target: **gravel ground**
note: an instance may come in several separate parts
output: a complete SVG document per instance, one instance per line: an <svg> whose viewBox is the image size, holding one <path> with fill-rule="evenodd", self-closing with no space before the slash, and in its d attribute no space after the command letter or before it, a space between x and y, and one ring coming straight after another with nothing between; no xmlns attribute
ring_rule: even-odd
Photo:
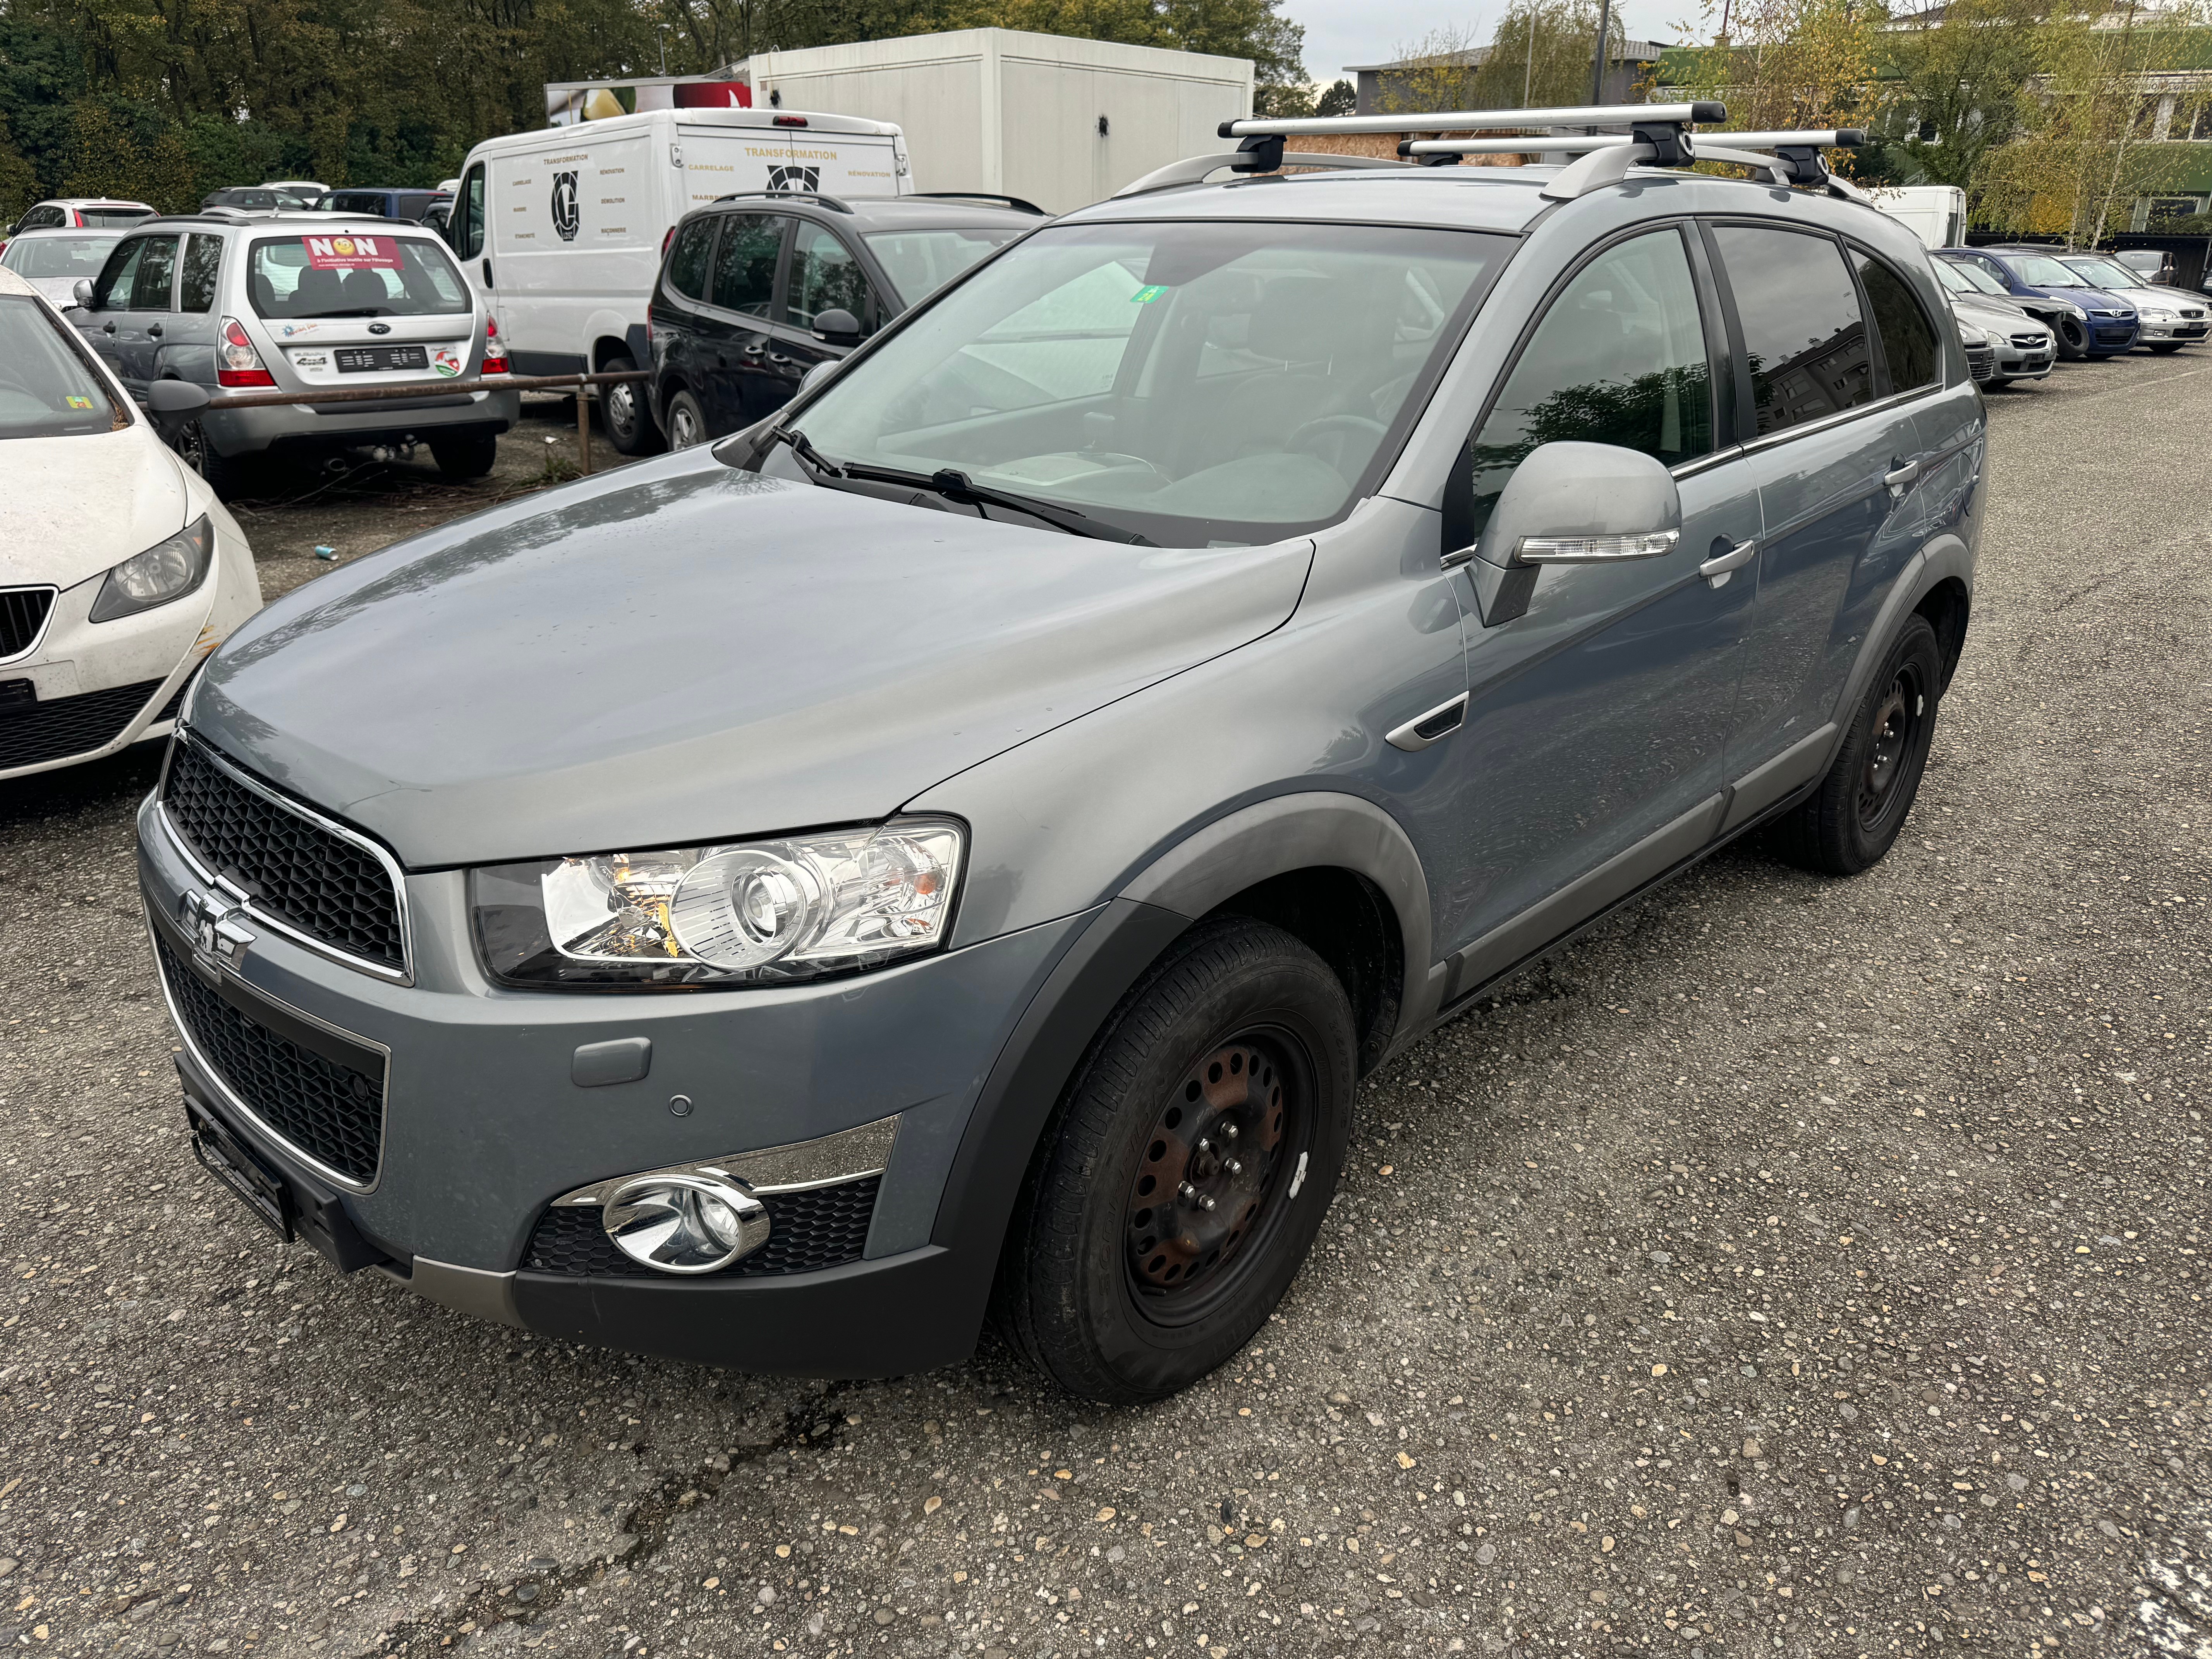
<svg viewBox="0 0 2212 1659"><path fill-rule="evenodd" d="M2208 1455L2206 1110L2212 541L2201 501L2212 363L2194 355L2084 368L1994 398L1993 503L1974 626L1915 818L1887 862L1856 882L1821 881L1731 850L1522 980L1376 1078L1328 1241L1257 1343L1216 1379L1155 1410L1103 1413L1043 1391L994 1345L958 1370L883 1384L791 1384L568 1347L471 1322L270 1242L190 1160L132 882L129 811L155 773L148 755L0 792L11 947L0 960L6 1340L0 1350L0 1640L34 1652L657 1655L1277 1655L2212 1653L2212 1455ZM327 534L310 501L253 521L272 571ZM399 518L349 507L356 551Z"/></svg>

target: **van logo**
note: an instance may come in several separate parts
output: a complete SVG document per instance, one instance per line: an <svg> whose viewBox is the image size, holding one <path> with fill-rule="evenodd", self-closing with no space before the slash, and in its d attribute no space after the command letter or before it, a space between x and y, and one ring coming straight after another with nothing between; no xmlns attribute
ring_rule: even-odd
<svg viewBox="0 0 2212 1659"><path fill-rule="evenodd" d="M552 219L558 235L565 241L575 240L580 223L580 210L577 173L570 171L555 173L550 200Z"/></svg>
<svg viewBox="0 0 2212 1659"><path fill-rule="evenodd" d="M771 191L818 193L819 167L773 166L769 170L769 186Z"/></svg>
<svg viewBox="0 0 2212 1659"><path fill-rule="evenodd" d="M391 325L384 323L372 323L368 325L368 331L375 335L384 335L391 332Z"/></svg>

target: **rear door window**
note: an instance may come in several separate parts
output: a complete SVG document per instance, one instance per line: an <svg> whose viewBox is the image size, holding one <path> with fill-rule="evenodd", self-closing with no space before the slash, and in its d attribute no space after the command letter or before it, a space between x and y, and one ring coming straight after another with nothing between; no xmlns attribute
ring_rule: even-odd
<svg viewBox="0 0 2212 1659"><path fill-rule="evenodd" d="M179 309L186 313L204 313L212 310L222 250L222 239L210 234L195 233L187 239L179 284Z"/></svg>
<svg viewBox="0 0 2212 1659"><path fill-rule="evenodd" d="M1709 357L1696 287L1680 232L1672 227L1629 240L1597 256L1570 281L1537 326L1472 444L1475 525L1479 529L1520 460L1545 442L1571 441L1607 444L1645 453L1671 467L1710 453L1715 447Z"/></svg>
<svg viewBox="0 0 2212 1659"><path fill-rule="evenodd" d="M379 233L290 236L258 240L252 246L248 276L249 298L257 313L266 319L409 316L466 313L472 307L465 284L441 245L419 234L394 237Z"/></svg>
<svg viewBox="0 0 2212 1659"><path fill-rule="evenodd" d="M867 280L854 254L831 230L811 222L799 222L796 227L787 287L787 319L795 326L810 329L821 312L838 308L848 312L866 330L872 326L872 297Z"/></svg>
<svg viewBox="0 0 2212 1659"><path fill-rule="evenodd" d="M1934 384L1939 377L1941 362L1934 331L1905 279L1882 260L1862 250L1854 250L1851 257L1881 346L1891 392L1903 392Z"/></svg>
<svg viewBox="0 0 2212 1659"><path fill-rule="evenodd" d="M1764 227L1720 225L1713 228L1738 313L1749 366L1759 436L1767 435L1870 403L1875 396L1873 356L1855 285L1839 245L1826 237Z"/></svg>
<svg viewBox="0 0 2212 1659"><path fill-rule="evenodd" d="M484 242L485 167L481 162L469 169L462 187L460 205L450 222L453 245L464 258L472 258L481 254Z"/></svg>
<svg viewBox="0 0 2212 1659"><path fill-rule="evenodd" d="M95 283L93 309L104 311L130 309L137 271L145 244L145 238L126 240L113 250Z"/></svg>
<svg viewBox="0 0 2212 1659"><path fill-rule="evenodd" d="M711 303L723 309L764 319L770 315L774 301L776 270L787 219L778 215L726 215L713 268Z"/></svg>
<svg viewBox="0 0 2212 1659"><path fill-rule="evenodd" d="M179 238L173 235L147 238L137 270L130 309L142 311L167 311L172 308Z"/></svg>

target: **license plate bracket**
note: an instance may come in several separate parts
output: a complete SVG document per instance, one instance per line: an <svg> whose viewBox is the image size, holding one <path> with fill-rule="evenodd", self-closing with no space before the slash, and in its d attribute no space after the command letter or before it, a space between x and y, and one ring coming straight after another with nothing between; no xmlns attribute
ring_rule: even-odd
<svg viewBox="0 0 2212 1659"><path fill-rule="evenodd" d="M428 362L427 348L420 344L335 348L331 356L337 369L342 374L428 369Z"/></svg>
<svg viewBox="0 0 2212 1659"><path fill-rule="evenodd" d="M188 1096L185 1103L194 1155L199 1163L239 1198L249 1211L288 1244L298 1239L296 1209L289 1183L240 1141L219 1120Z"/></svg>

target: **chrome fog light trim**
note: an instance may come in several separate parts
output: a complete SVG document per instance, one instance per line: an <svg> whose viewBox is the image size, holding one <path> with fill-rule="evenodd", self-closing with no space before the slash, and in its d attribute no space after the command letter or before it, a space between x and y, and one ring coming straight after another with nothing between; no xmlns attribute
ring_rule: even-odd
<svg viewBox="0 0 2212 1659"><path fill-rule="evenodd" d="M890 1161L900 1120L896 1115L811 1140L738 1153L607 1179L576 1189L552 1200L555 1206L605 1206L617 1187L652 1177L700 1176L739 1185L751 1194L771 1194L840 1183L884 1173Z"/></svg>
<svg viewBox="0 0 2212 1659"><path fill-rule="evenodd" d="M603 1224L611 1240L627 1256L643 1266L672 1274L707 1273L723 1268L767 1243L772 1225L766 1207L740 1184L697 1173L636 1176L615 1184L604 1206Z"/></svg>

